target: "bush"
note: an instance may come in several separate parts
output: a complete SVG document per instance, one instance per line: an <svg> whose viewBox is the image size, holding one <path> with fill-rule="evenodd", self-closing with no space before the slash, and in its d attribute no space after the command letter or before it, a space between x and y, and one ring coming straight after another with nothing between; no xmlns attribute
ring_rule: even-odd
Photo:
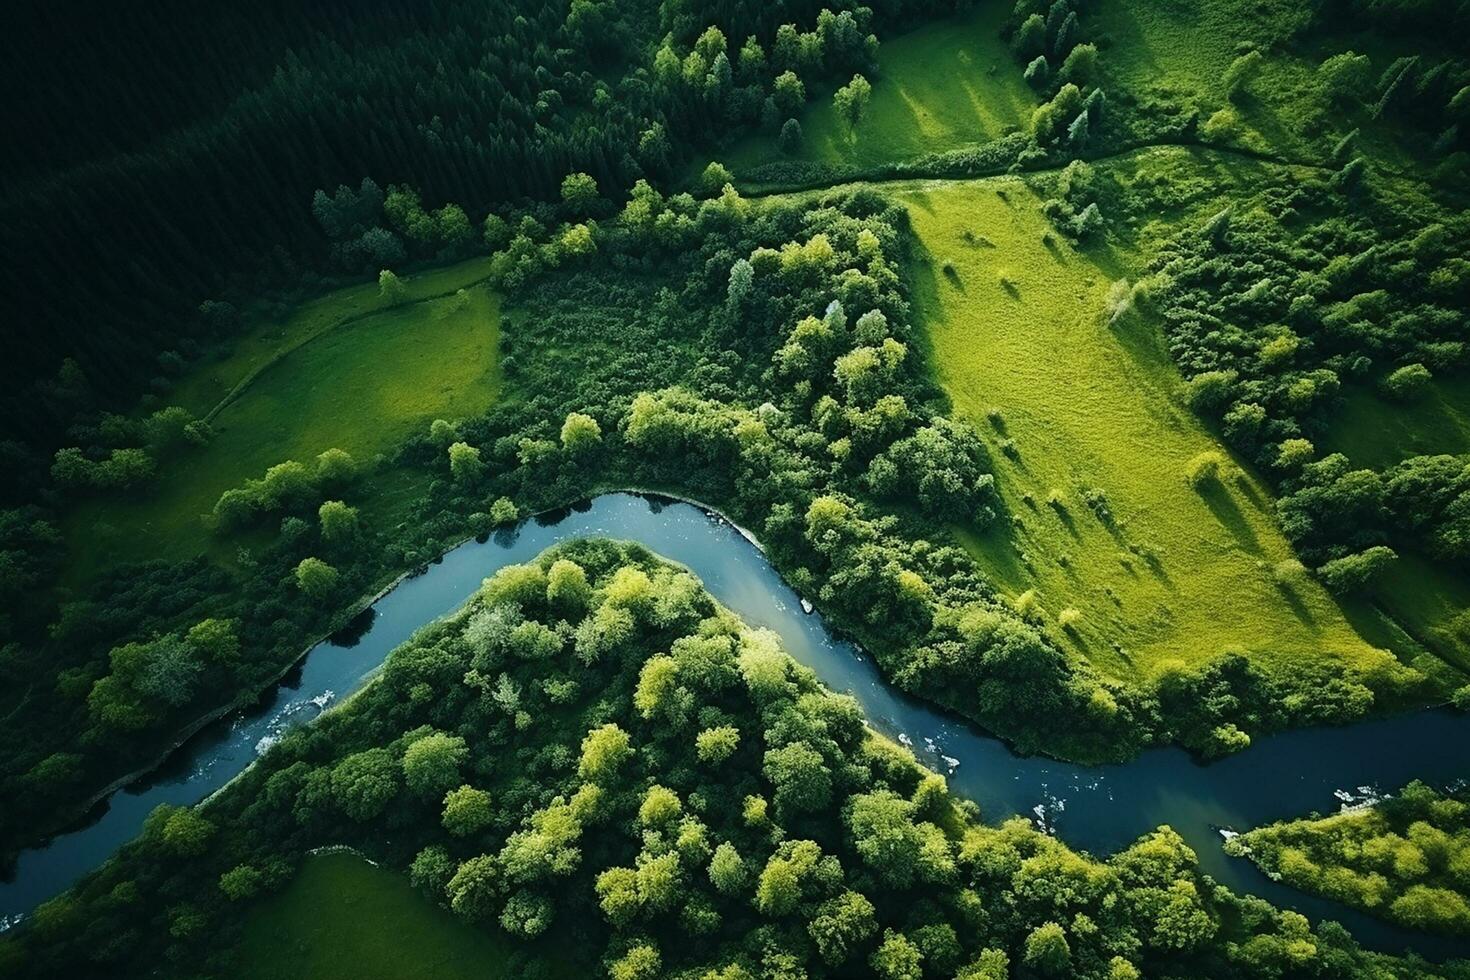
<svg viewBox="0 0 1470 980"><path fill-rule="evenodd" d="M1396 400L1406 402L1420 399L1428 390L1433 377L1428 368L1419 363L1411 363L1395 370L1386 377L1382 383L1383 393Z"/></svg>
<svg viewBox="0 0 1470 980"><path fill-rule="evenodd" d="M1190 459L1186 465L1186 476L1190 486L1198 490L1219 482L1226 471L1228 464L1222 453L1212 450L1199 453Z"/></svg>
<svg viewBox="0 0 1470 980"><path fill-rule="evenodd" d="M1398 556L1391 548L1384 546L1375 546L1358 553L1329 561L1318 569L1318 575L1324 586L1336 594L1348 594L1366 589L1379 574L1396 560Z"/></svg>

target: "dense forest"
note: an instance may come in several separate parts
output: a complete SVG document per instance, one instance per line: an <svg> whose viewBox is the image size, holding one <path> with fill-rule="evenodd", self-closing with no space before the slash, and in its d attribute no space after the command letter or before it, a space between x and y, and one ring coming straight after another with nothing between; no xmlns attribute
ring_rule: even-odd
<svg viewBox="0 0 1470 980"><path fill-rule="evenodd" d="M1443 794L1417 781L1389 798L1365 807L1318 819L1301 819L1255 829L1231 841L1230 848L1290 883L1381 915L1407 926L1464 935L1470 930L1470 904L1467 900L1470 834L1467 830L1467 803L1457 794Z"/></svg>
<svg viewBox="0 0 1470 980"><path fill-rule="evenodd" d="M169 974L226 969L237 907L281 886L295 857L323 844L349 844L409 874L418 888L470 922L493 923L518 941L522 975L537 975L537 956L567 946L614 978L868 976L885 978L1047 976L1419 976L1419 967L1358 951L1345 933L1231 894L1198 874L1193 853L1165 828L1103 862L1075 853L1018 818L991 828L906 750L870 732L853 700L824 690L765 633L750 630L711 600L692 577L636 548L588 542L498 572L463 610L394 653L380 678L340 711L278 744L246 777L201 808L157 810L139 838L73 895L44 905L23 936L22 975L116 975L149 963Z"/></svg>
<svg viewBox="0 0 1470 980"><path fill-rule="evenodd" d="M1470 703L1470 184L1470 61L1452 40L1470 27L1466 0L1200 0L1141 8L1114 0L693 0L165 3L140 12L90 3L20 3L0 44L8 143L0 151L0 313L9 341L0 453L0 865L95 819L112 791L172 758L194 732L258 701L322 638L370 628L372 602L455 547L621 488L697 499L749 531L773 569L893 686L1022 753L1106 765L1176 746L1204 765L1281 731ZM1025 818L978 812L762 634L718 606L696 580L639 546L590 540L499 572L452 618L428 625L346 704L285 736L207 803L160 809L114 858L39 910L0 908L0 964L20 975L231 975L244 927L316 849L343 843L383 864L463 921L513 942L516 971L555 977L563 958L613 977L1456 976L1463 967L1368 953L1344 930L1224 889L1167 826L1110 856L1081 853ZM1463 792L1416 783L1369 811L1256 828L1231 845L1280 880L1419 929L1465 935Z"/></svg>

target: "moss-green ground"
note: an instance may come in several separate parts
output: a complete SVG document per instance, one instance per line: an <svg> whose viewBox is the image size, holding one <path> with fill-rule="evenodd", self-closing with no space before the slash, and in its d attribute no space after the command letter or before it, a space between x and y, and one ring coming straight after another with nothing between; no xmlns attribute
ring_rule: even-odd
<svg viewBox="0 0 1470 980"><path fill-rule="evenodd" d="M1171 658L1194 663L1239 647L1268 666L1284 671L1300 657L1337 658L1366 667L1388 656L1361 638L1328 595L1311 581L1283 590L1273 579L1270 568L1293 554L1273 519L1271 496L1255 475L1244 471L1201 494L1184 478L1189 459L1204 451L1226 451L1178 399L1179 378L1149 317L1130 313L1115 329L1106 326L1103 309L1110 282L1132 274L1136 256L1103 246L1080 252L1063 241L1042 242L1049 227L1034 191L1019 179L1003 178L913 189L902 194L927 254L916 269L918 306L940 378L959 412L985 430L993 447L1006 437L1019 449L1019 461L994 451L1002 497L1019 524L964 535L974 554L1012 597L1034 589L1053 624L1063 607L1079 609L1082 618L1064 634L1076 652L1119 677L1149 677ZM1117 520L1113 528L1100 522L1082 500L1088 488L1102 489ZM1065 515L1046 503L1053 489L1065 499ZM986 418L993 407L1002 414L1003 432Z"/></svg>
<svg viewBox="0 0 1470 980"><path fill-rule="evenodd" d="M791 156L781 154L771 134L760 134L744 139L721 158L736 174L781 158L867 167L984 142L1028 125L1036 100L998 31L1009 10L1008 4L992 2L959 17L937 21L881 44L870 104L855 132L837 117L829 92L810 92L811 102L799 118L805 139Z"/></svg>
<svg viewBox="0 0 1470 980"><path fill-rule="evenodd" d="M373 866L353 854L326 854L307 859L289 886L249 912L245 921L239 968L233 975L241 980L447 980L496 980L516 976L508 959L515 950L502 936L467 925L418 895L403 876ZM551 970L549 976L571 976L571 969Z"/></svg>
<svg viewBox="0 0 1470 980"><path fill-rule="evenodd" d="M327 448L342 448L364 463L438 416L453 419L482 412L495 400L501 384L498 365L499 299L484 286L471 285L484 275L484 263L465 263L410 280L410 296L428 297L381 310L376 284L350 287L309 303L283 323L261 323L223 360L199 365L180 385L178 401L202 415L244 379L250 380L213 418L214 439L202 449L185 452L161 465L158 480L136 496L91 499L73 509L65 523L74 558L68 580L79 583L105 564L120 560L186 557L212 545L201 515L209 513L221 493L288 459L307 461ZM461 298L452 291L470 284Z"/></svg>

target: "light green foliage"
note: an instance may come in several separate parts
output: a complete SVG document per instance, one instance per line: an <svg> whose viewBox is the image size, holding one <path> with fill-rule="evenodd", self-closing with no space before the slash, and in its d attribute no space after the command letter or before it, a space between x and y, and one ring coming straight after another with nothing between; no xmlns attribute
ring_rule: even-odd
<svg viewBox="0 0 1470 980"><path fill-rule="evenodd" d="M602 435L601 427L595 419L586 414L573 412L567 416L561 428L560 437L562 446L567 450L574 453L582 453L592 449L601 443Z"/></svg>
<svg viewBox="0 0 1470 980"><path fill-rule="evenodd" d="M571 620L579 619L585 612L592 598L592 591L585 570L575 562L565 559L559 559L548 569L546 583L546 599L551 608Z"/></svg>
<svg viewBox="0 0 1470 980"><path fill-rule="evenodd" d="M696 738L696 754L700 761L715 766L731 757L739 746L740 732L736 727L726 725L700 731Z"/></svg>
<svg viewBox="0 0 1470 980"><path fill-rule="evenodd" d="M1223 479L1227 472L1227 462L1223 454L1217 451L1209 450L1192 456L1186 466L1186 476L1191 486L1198 490L1217 484Z"/></svg>
<svg viewBox="0 0 1470 980"><path fill-rule="evenodd" d="M432 732L414 740L405 751L402 764L406 783L411 791L425 799L437 799L460 782L460 769L466 760L467 751L464 739L441 732Z"/></svg>
<svg viewBox="0 0 1470 980"><path fill-rule="evenodd" d="M658 826L666 824L675 819L682 813L682 807L678 795L671 790L655 784L646 791L638 812L640 822L647 826Z"/></svg>
<svg viewBox="0 0 1470 980"><path fill-rule="evenodd" d="M859 892L849 890L819 906L817 914L808 925L807 930L825 963L832 967L839 967L863 944L877 932L874 905Z"/></svg>
<svg viewBox="0 0 1470 980"><path fill-rule="evenodd" d="M1061 926L1054 922L1047 922L1035 928L1026 938L1024 960L1027 965L1048 976L1064 976L1071 963L1071 953L1065 932Z"/></svg>
<svg viewBox="0 0 1470 980"><path fill-rule="evenodd" d="M318 515L322 537L326 542L339 545L349 543L356 537L359 527L358 510L340 501L324 501L318 510Z"/></svg>
<svg viewBox="0 0 1470 980"><path fill-rule="evenodd" d="M564 178L561 185L561 197L568 213L577 216L585 216L591 207L599 199L599 192L595 179L586 173L573 173Z"/></svg>
<svg viewBox="0 0 1470 980"><path fill-rule="evenodd" d="M809 840L783 842L767 862L758 879L755 898L756 908L765 916L777 918L792 914L803 900L829 891L841 879L841 867L835 857L823 854L819 844Z"/></svg>
<svg viewBox="0 0 1470 980"><path fill-rule="evenodd" d="M378 816L399 791L398 764L386 749L374 748L350 755L338 762L331 770L331 791L333 799L342 812L354 821L363 822Z"/></svg>
<svg viewBox="0 0 1470 980"><path fill-rule="evenodd" d="M845 817L857 851L867 865L886 883L898 888L907 888L918 882L939 882L949 879L955 872L948 841L941 830L931 822L917 822L915 804L887 790L853 797Z"/></svg>
<svg viewBox="0 0 1470 980"><path fill-rule="evenodd" d="M441 821L446 831L456 837L464 837L477 833L488 825L493 816L492 802L489 792L466 785L461 786L445 794Z"/></svg>
<svg viewBox="0 0 1470 980"><path fill-rule="evenodd" d="M473 921L488 919L495 910L495 896L499 889L498 864L493 856L481 855L462 862L445 888L451 909L462 918Z"/></svg>
<svg viewBox="0 0 1470 980"><path fill-rule="evenodd" d="M335 567L316 557L306 557L296 566L295 575L296 582L301 591L309 597L318 601L330 598L337 589L341 575Z"/></svg>
<svg viewBox="0 0 1470 980"><path fill-rule="evenodd" d="M705 167L700 180L700 187L705 196L714 196L719 194L726 185L734 184L734 176L727 167L716 161L712 161Z"/></svg>
<svg viewBox="0 0 1470 980"><path fill-rule="evenodd" d="M781 976L823 972L909 978L1004 976L1009 948L1031 974L1063 975L1080 965L1123 978L1146 962L1176 972L1201 962L1209 975L1234 975L1263 942L1329 943L1329 936L1206 884L1189 849L1170 831L1155 832L1104 863L1073 851L1018 818L993 828L950 801L944 780L866 727L852 699L830 694L789 658L777 675L768 664L783 655L772 634L752 632L701 594L686 592L687 576L629 545L584 540L498 575L473 597L466 613L425 629L388 659L380 678L312 731L311 756L276 750L209 804L210 843L186 862L155 862L166 878L169 940L204 934L195 911L270 889L285 877L294 849L240 866L241 855L269 855L283 830L300 850L340 839L416 840L402 849L413 887L446 904L459 918L513 937L517 969L552 971L561 954L580 969L749 980L733 962L752 962ZM549 657L505 659L498 670L538 714L531 727L487 705L477 668L523 626L550 629L547 568L570 562L585 573L592 596L582 618L619 603L640 610L623 657L580 662L564 647ZM689 752L696 731L644 718L631 697L649 650L668 650L701 731L739 730L741 745L709 779ZM150 822L143 848L126 851L96 879L101 895L158 894L158 883L133 871L192 812L164 810ZM1394 865L1422 878L1427 868L1455 867L1456 837L1420 815L1391 852ZM777 796L810 787L801 771L824 761L833 758L822 807L767 806L745 788L773 782ZM271 925L292 964L320 949L319 916L296 910L296 922ZM591 704L542 702L536 694L569 671L606 698ZM587 944L560 941L594 900L606 939ZM246 911L250 918L289 903L324 859L312 859L282 897ZM39 911L32 929L46 930L88 903ZM424 793L472 766L474 782L426 799ZM1422 890L1405 893L1405 915L1443 900ZM1349 974L1373 962L1349 947L1334 947ZM360 914L372 917L377 888L364 882ZM1460 819L1464 811L1431 802L1432 819ZM585 733L579 773L572 772L576 732ZM433 678L443 694L427 698L411 693Z"/></svg>
<svg viewBox="0 0 1470 980"><path fill-rule="evenodd" d="M817 811L825 808L830 802L832 790L831 774L822 755L808 744L798 741L782 747L766 750L763 772L774 788L773 802L779 812Z"/></svg>
<svg viewBox="0 0 1470 980"><path fill-rule="evenodd" d="M596 781L610 780L616 775L618 768L632 756L631 740L627 733L612 722L588 732L582 743L579 770L581 776Z"/></svg>
<svg viewBox="0 0 1470 980"><path fill-rule="evenodd" d="M477 481L484 475L486 467L481 457L480 449L463 442L455 442L449 446L447 450L451 474L457 483L471 484Z"/></svg>
<svg viewBox="0 0 1470 980"><path fill-rule="evenodd" d="M1445 795L1417 781L1403 788L1396 796L1371 807L1320 818L1286 821L1252 830L1231 842L1231 852L1244 855L1295 887L1352 905L1410 928L1470 936L1470 807L1459 794Z"/></svg>
<svg viewBox="0 0 1470 980"><path fill-rule="evenodd" d="M890 930L885 931L883 942L870 958L870 963L876 975L884 980L920 980L923 976L923 957L917 946L901 933Z"/></svg>
<svg viewBox="0 0 1470 980"><path fill-rule="evenodd" d="M1371 547L1360 552L1328 561L1318 568L1318 575L1324 586L1334 593L1345 594L1364 590L1399 558L1393 549L1381 545Z"/></svg>
<svg viewBox="0 0 1470 980"><path fill-rule="evenodd" d="M850 130L855 130L857 125L864 115L871 99L872 86L862 74L855 74L849 83L838 89L834 95L833 104L838 117L845 123Z"/></svg>
<svg viewBox="0 0 1470 980"><path fill-rule="evenodd" d="M715 848L709 864L709 879L717 890L726 895L736 895L749 885L749 869L736 847L729 842L723 842Z"/></svg>
<svg viewBox="0 0 1470 980"><path fill-rule="evenodd" d="M498 497L492 505L489 514L492 523L496 525L505 525L513 523L520 518L520 510L514 501L507 497Z"/></svg>
<svg viewBox="0 0 1470 980"><path fill-rule="evenodd" d="M248 864L241 864L225 872L220 876L218 884L220 890L230 901L240 901L254 897L263 885L263 877L258 869Z"/></svg>
<svg viewBox="0 0 1470 980"><path fill-rule="evenodd" d="M215 832L215 826L192 808L180 808L169 813L161 828L160 837L165 846L177 857L197 857L206 851Z"/></svg>
<svg viewBox="0 0 1470 980"><path fill-rule="evenodd" d="M1433 379L1431 372L1422 364L1414 363L1396 369L1387 376L1383 383L1383 391L1392 398L1402 401L1412 401L1423 397L1428 390Z"/></svg>
<svg viewBox="0 0 1470 980"><path fill-rule="evenodd" d="M1085 87L1094 83L1098 73L1098 52L1095 44L1085 43L1074 47L1066 57L1058 74L1058 80L1064 84L1069 82Z"/></svg>
<svg viewBox="0 0 1470 980"><path fill-rule="evenodd" d="M379 295L385 306L396 306L402 303L407 297L407 288L403 281L391 270L385 269L380 272L378 280Z"/></svg>
<svg viewBox="0 0 1470 980"><path fill-rule="evenodd" d="M608 971L611 980L656 980L660 976L661 958L657 948L646 943L631 947L625 954L610 965Z"/></svg>

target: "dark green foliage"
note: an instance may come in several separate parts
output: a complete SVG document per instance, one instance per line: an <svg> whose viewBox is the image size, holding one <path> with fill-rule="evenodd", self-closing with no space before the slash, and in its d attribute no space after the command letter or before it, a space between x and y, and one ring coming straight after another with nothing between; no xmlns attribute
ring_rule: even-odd
<svg viewBox="0 0 1470 980"><path fill-rule="evenodd" d="M1103 862L1078 854L1019 819L985 827L905 750L869 732L852 700L829 692L771 642L716 605L690 577L637 547L590 540L557 549L528 566L503 569L455 617L432 625L390 657L379 679L347 705L289 736L206 806L193 810L159 808L135 843L5 941L14 976L112 976L145 970L167 976L228 971L244 903L276 890L306 852L325 843L352 845L388 867L407 870L417 887L467 921L509 933L530 959L554 947L616 977L656 977L667 971L734 977L777 966L788 975L845 977L1004 976L1005 949L1039 975L1253 977L1265 949L1294 942L1294 975L1345 977L1380 968L1408 978L1433 975L1420 964L1363 954L1340 929L1312 932L1302 918L1237 898L1199 874L1192 851L1163 828ZM669 675L690 712L737 726L749 739L713 779L688 763L690 731L638 693L664 650L691 651ZM586 574L592 597L550 656L528 655L515 631L485 630L485 617L553 628L546 585L554 567L574 564ZM429 780L437 784L456 765L472 766L493 800L462 787L481 803L474 830L439 827L439 801L414 790L427 757L458 759ZM631 616L631 636L615 655L588 661L571 636L611 611ZM792 768L826 768L820 808L764 804L783 795ZM497 671L522 693L523 721L477 679ZM540 694L564 676L583 682L589 694L559 706ZM186 907L191 928L173 928Z"/></svg>
<svg viewBox="0 0 1470 980"><path fill-rule="evenodd" d="M870 69L876 43L870 8L781 10L742 0L703 11L662 11L652 2L489 5L464 0L332 2L312 8L271 0L244 16L237 10L168 1L141 19L99 8L84 35L68 28L67 14L26 2L7 25L0 64L10 86L46 95L7 104L3 121L28 153L0 153L7 189L1 248L8 277L0 316L16 326L5 368L7 422L13 432L57 438L66 424L34 404L32 381L51 376L63 357L73 357L89 383L108 396L132 400L158 349L219 330L227 318L194 316L201 300L226 289L310 285L308 271L375 272L409 259L460 256L473 248L484 212L524 198L556 200L569 173L586 174L598 188L626 188L638 177L667 181L691 145L759 120L774 76L791 67L810 84ZM726 35L772 44L780 23L798 19L794 60L757 71L749 58L735 86ZM884 11L890 21L905 22L944 5L910 2ZM580 189L571 209L599 210ZM659 47L670 20L681 24L668 47Z"/></svg>
<svg viewBox="0 0 1470 980"><path fill-rule="evenodd" d="M1457 328L1470 304L1457 254L1470 244L1470 226L1461 214L1428 209L1419 201L1399 200L1387 187L1373 183L1349 201L1339 178L1268 188L1259 198L1280 220L1259 211L1247 217L1224 210L1199 232L1180 235L1156 266L1169 282L1160 298L1171 350L1188 379L1190 401L1205 415L1220 418L1222 434L1239 452L1278 476L1283 494L1278 505L1284 529L1309 563L1324 566L1324 577L1345 589L1361 588L1381 562L1358 554L1384 545L1420 549L1444 560L1464 558L1463 462L1446 457L1410 458L1383 473L1355 466L1341 454L1306 462L1306 450L1330 431L1344 386L1378 383L1389 396L1406 401L1422 395L1434 380L1463 377L1470 351ZM1401 502L1388 506L1384 485L1396 481Z"/></svg>

